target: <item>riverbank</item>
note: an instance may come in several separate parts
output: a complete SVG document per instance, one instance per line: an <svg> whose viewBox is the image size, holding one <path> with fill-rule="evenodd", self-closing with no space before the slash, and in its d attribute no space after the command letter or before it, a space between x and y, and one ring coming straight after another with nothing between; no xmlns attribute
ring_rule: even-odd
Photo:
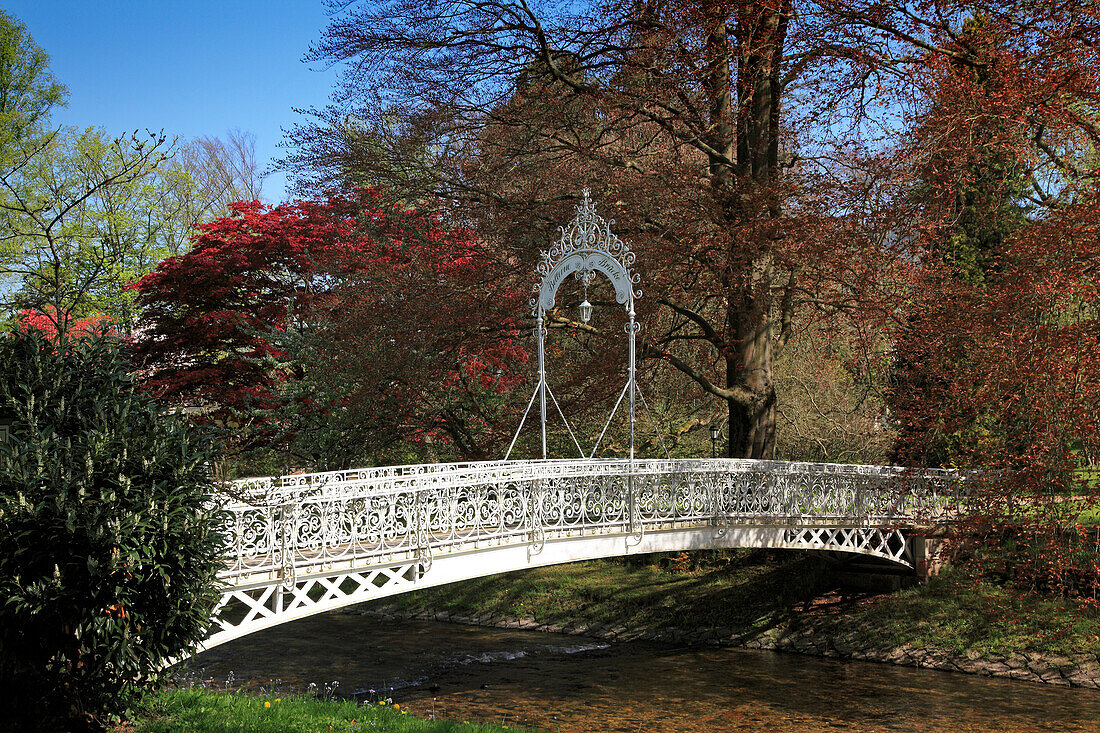
<svg viewBox="0 0 1100 733"><path fill-rule="evenodd" d="M164 690L147 696L138 706L131 720L114 729L115 733L296 733L322 731L352 732L367 730L383 733L504 733L523 733L523 728L467 721L430 720L411 715L397 703L381 701L359 703L345 700L323 700L307 695L251 695L240 692L223 692L194 688Z"/></svg>
<svg viewBox="0 0 1100 733"><path fill-rule="evenodd" d="M935 669L1057 685L1100 689L1100 613L1071 602L1028 597L949 569L927 585L880 593L850 590L840 580L849 574L809 554L738 551L675 555L653 562L610 560L549 567L433 588L357 607L348 611L379 617L413 618L591 636L611 641L650 640L694 644L733 646Z"/></svg>

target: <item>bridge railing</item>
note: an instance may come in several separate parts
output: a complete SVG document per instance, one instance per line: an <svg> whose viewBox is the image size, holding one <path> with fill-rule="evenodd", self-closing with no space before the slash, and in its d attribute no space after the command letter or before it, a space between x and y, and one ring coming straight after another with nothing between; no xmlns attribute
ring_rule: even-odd
<svg viewBox="0 0 1100 733"><path fill-rule="evenodd" d="M271 582L272 577L290 578L335 567L417 557L427 564L436 553L526 541L537 547L549 538L594 533L639 533L656 528L762 522L815 523L879 526L943 520L956 510L963 476L952 471L910 471L902 468L725 459L686 459L680 460L558 460L531 462L510 461L387 467L238 481L227 488L234 498L225 504L231 518L232 552L222 579L234 584Z"/></svg>

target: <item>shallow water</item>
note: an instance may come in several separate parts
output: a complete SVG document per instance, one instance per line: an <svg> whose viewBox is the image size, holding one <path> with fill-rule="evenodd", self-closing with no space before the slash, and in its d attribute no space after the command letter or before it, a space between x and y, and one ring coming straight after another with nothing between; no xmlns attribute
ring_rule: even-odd
<svg viewBox="0 0 1100 733"><path fill-rule="evenodd" d="M221 646L192 660L193 672L221 687L232 671L233 686L289 690L339 681L339 692L373 698L388 696L420 715L465 720L501 720L551 731L861 731L1100 731L1100 692L1055 687L933 671L747 650L633 642L610 645L588 638L417 621L381 621L356 614L334 613L289 623Z"/></svg>

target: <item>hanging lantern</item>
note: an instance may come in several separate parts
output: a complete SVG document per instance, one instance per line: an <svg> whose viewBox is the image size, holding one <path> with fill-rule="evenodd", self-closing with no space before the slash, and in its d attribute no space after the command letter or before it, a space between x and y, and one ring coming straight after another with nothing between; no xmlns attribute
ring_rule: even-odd
<svg viewBox="0 0 1100 733"><path fill-rule="evenodd" d="M583 323L588 324L592 315L593 306L586 298L579 306L580 317Z"/></svg>

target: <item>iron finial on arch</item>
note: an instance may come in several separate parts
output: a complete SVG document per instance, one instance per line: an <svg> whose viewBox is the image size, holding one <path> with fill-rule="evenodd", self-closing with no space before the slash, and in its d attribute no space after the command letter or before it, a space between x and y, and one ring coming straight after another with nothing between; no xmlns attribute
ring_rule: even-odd
<svg viewBox="0 0 1100 733"><path fill-rule="evenodd" d="M537 281L534 286L536 297L532 299L532 314L538 316L539 310L548 311L554 308L557 291L564 280L572 273L587 284L597 271L603 273L611 282L615 289L617 302L632 310L633 300L642 296L634 286L640 282L640 276L632 271L635 255L627 244L610 230L615 220L607 220L596 213L596 206L589 189L584 188L580 203L576 205L574 218L566 225L558 228L559 237L549 250L541 252L542 258L536 267Z"/></svg>

